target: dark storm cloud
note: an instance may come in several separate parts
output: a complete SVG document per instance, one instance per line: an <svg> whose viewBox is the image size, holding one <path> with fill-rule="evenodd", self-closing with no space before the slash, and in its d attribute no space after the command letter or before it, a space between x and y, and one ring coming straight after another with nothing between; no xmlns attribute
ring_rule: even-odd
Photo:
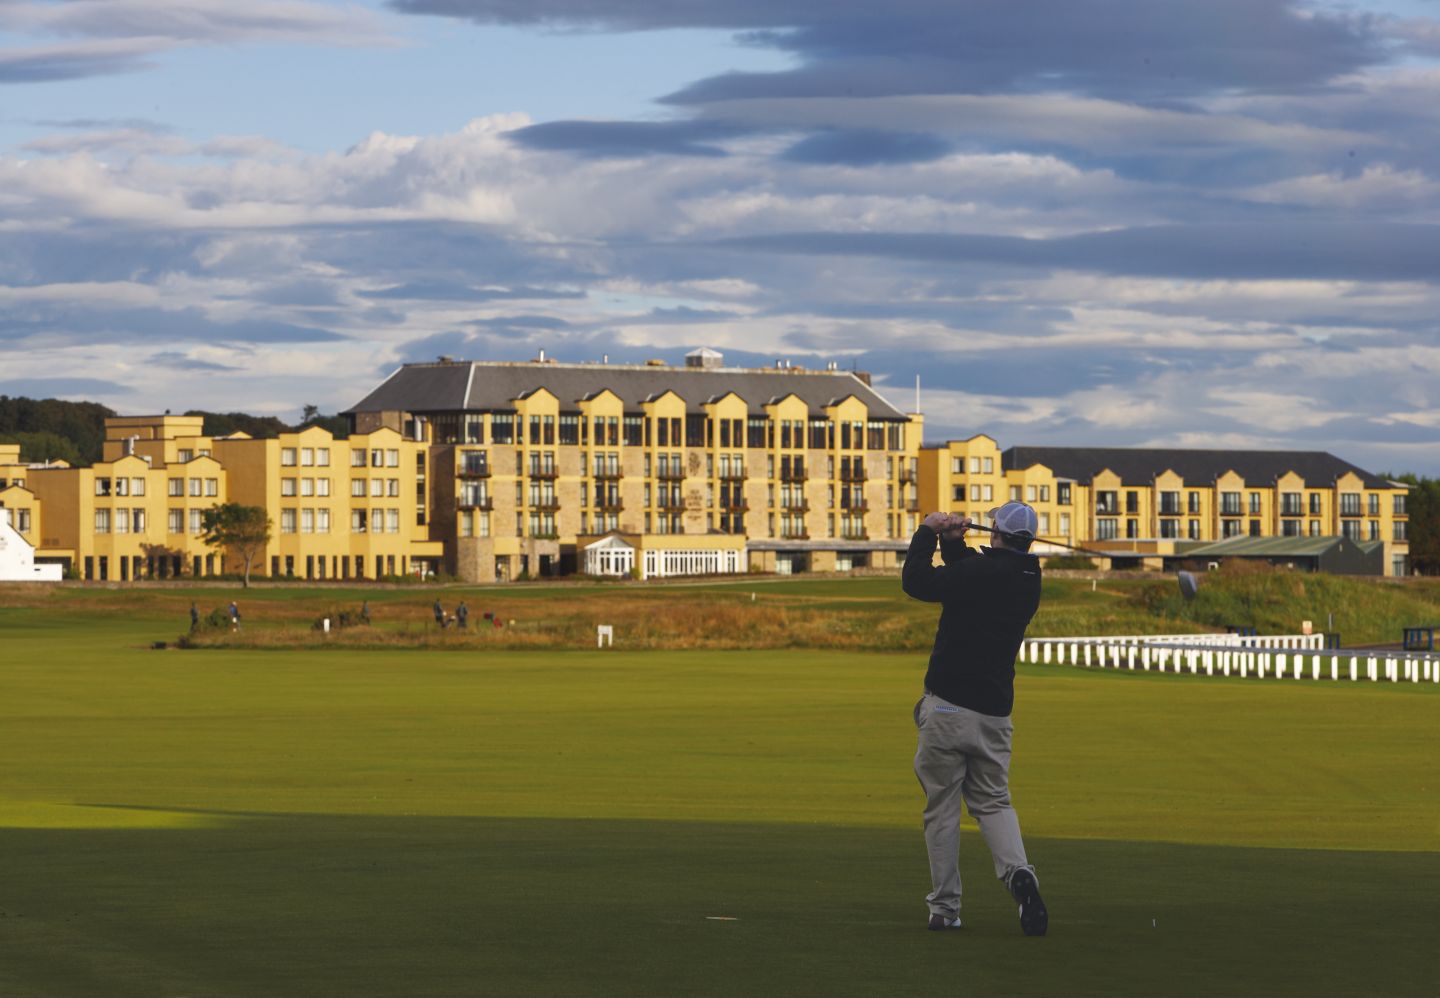
<svg viewBox="0 0 1440 998"><path fill-rule="evenodd" d="M149 341L182 342L186 341L216 344L283 344L333 342L349 338L327 330L262 319L249 319L236 322L218 322L209 318L198 308L166 310L152 308L93 311L77 306L45 304L12 309L0 323L0 343L25 343L42 340L48 344L103 344L121 342L135 343Z"/></svg>
<svg viewBox="0 0 1440 998"><path fill-rule="evenodd" d="M0 85L54 82L139 71L152 68L153 64L144 58L150 52L98 49L80 46L73 49L46 49L35 51L16 51L0 52Z"/></svg>
<svg viewBox="0 0 1440 998"><path fill-rule="evenodd" d="M23 378L0 381L0 394L22 396L39 399L72 396L90 398L99 395L134 394L132 387L107 380L77 377L56 377L52 378Z"/></svg>
<svg viewBox="0 0 1440 998"><path fill-rule="evenodd" d="M726 29L741 32L751 44L779 49L799 58L796 69L771 73L729 73L695 83L668 99L679 104L774 96L872 96L911 93L981 93L1019 90L1064 89L1104 95L1145 93L1149 99L1218 91L1304 89L1385 58L1384 39L1376 21L1324 10L1304 10L1293 0L1095 0L1035 0L1024 4L971 0L899 0L883 5L866 0L720 0L659 4L646 0L390 0L394 10L469 19L477 22L629 31L680 28Z"/></svg>
<svg viewBox="0 0 1440 998"><path fill-rule="evenodd" d="M859 166L928 162L945 156L951 149L951 144L937 136L922 133L890 132L867 130L828 130L802 139L786 150L782 157L789 161L809 164Z"/></svg>
<svg viewBox="0 0 1440 998"><path fill-rule="evenodd" d="M1076 270L1139 276L1248 279L1327 279L1440 281L1440 226L1341 221L1268 224L1170 225L1116 230L1049 239L1004 236L895 233L837 233L815 232L739 238L712 243L718 248L750 252L873 257L933 263Z"/></svg>
<svg viewBox="0 0 1440 998"><path fill-rule="evenodd" d="M514 130L506 133L512 141L532 149L570 152L591 158L626 158L660 155L722 157L728 155L724 149L711 143L733 137L743 131L724 122L696 121L662 122L598 121L574 120L549 122Z"/></svg>

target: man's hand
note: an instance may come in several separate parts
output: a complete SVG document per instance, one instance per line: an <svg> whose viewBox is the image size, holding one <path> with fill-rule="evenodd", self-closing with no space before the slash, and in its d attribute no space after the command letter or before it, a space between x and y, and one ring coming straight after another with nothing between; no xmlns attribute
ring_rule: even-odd
<svg viewBox="0 0 1440 998"><path fill-rule="evenodd" d="M922 522L925 526L929 527L938 534L944 532L952 526L954 518L953 514L938 512L932 512L925 517Z"/></svg>
<svg viewBox="0 0 1440 998"><path fill-rule="evenodd" d="M966 531L973 523L972 518L953 513L933 512L924 518L924 524L934 530L939 534L948 539L962 539Z"/></svg>

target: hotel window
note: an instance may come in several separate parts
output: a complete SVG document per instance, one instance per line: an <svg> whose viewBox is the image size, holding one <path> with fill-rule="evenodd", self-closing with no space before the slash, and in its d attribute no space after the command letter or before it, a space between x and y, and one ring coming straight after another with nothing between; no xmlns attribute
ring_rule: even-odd
<svg viewBox="0 0 1440 998"><path fill-rule="evenodd" d="M1096 520L1096 539L1101 540L1115 539L1118 535L1118 520L1113 518L1102 518Z"/></svg>
<svg viewBox="0 0 1440 998"><path fill-rule="evenodd" d="M970 500L976 502L981 501L981 486L977 484L972 484L970 487Z"/></svg>
<svg viewBox="0 0 1440 998"><path fill-rule="evenodd" d="M1281 516L1300 516L1304 514L1303 499L1303 494L1296 492L1281 493Z"/></svg>
<svg viewBox="0 0 1440 998"><path fill-rule="evenodd" d="M1361 511L1361 495L1358 493L1342 493L1340 496L1340 514L1343 516L1359 516Z"/></svg>
<svg viewBox="0 0 1440 998"><path fill-rule="evenodd" d="M1200 532L1200 521L1196 519L1190 519L1188 522L1188 538L1191 540L1199 540L1201 535Z"/></svg>
<svg viewBox="0 0 1440 998"><path fill-rule="evenodd" d="M187 463L193 459L193 450L189 449L178 449L177 458L178 463Z"/></svg>
<svg viewBox="0 0 1440 998"><path fill-rule="evenodd" d="M984 485L982 488L983 501L990 502L994 501L994 485Z"/></svg>
<svg viewBox="0 0 1440 998"><path fill-rule="evenodd" d="M472 512L468 510L463 510L459 516L459 524L460 528L459 533L461 537L469 537L473 536L473 516Z"/></svg>
<svg viewBox="0 0 1440 998"><path fill-rule="evenodd" d="M1261 493L1253 491L1249 493L1249 512L1252 516L1261 513Z"/></svg>
<svg viewBox="0 0 1440 998"><path fill-rule="evenodd" d="M1118 501L1118 492L1111 490L1103 490L1095 492L1095 507L1097 513L1112 514L1119 512Z"/></svg>
<svg viewBox="0 0 1440 998"><path fill-rule="evenodd" d="M363 449L351 449L351 467L364 467L366 464L366 451Z"/></svg>
<svg viewBox="0 0 1440 998"><path fill-rule="evenodd" d="M1379 494L1372 493L1367 496L1367 510L1369 516L1378 516L1380 511ZM144 493L135 493L139 495Z"/></svg>
<svg viewBox="0 0 1440 998"><path fill-rule="evenodd" d="M296 532L296 516L294 508L288 508L280 510L280 527L281 533L288 534L292 534Z"/></svg>
<svg viewBox="0 0 1440 998"><path fill-rule="evenodd" d="M979 457L972 457L969 459L970 471L971 474L976 474L980 473L981 467L981 463Z"/></svg>
<svg viewBox="0 0 1440 998"><path fill-rule="evenodd" d="M1368 522L1368 530L1369 540L1380 540L1380 525L1378 521L1372 520Z"/></svg>
<svg viewBox="0 0 1440 998"><path fill-rule="evenodd" d="M1242 521L1235 519L1222 520L1222 536L1227 538L1240 535L1242 528Z"/></svg>
<svg viewBox="0 0 1440 998"><path fill-rule="evenodd" d="M1069 513L1061 513L1059 516L1059 528L1060 536L1069 537L1071 532L1071 518Z"/></svg>
<svg viewBox="0 0 1440 998"><path fill-rule="evenodd" d="M1321 505L1322 501L1320 493L1316 492L1309 493L1309 514L1313 516L1317 516L1321 514L1322 510Z"/></svg>
<svg viewBox="0 0 1440 998"><path fill-rule="evenodd" d="M1310 520L1309 530L1310 536L1321 536L1321 522L1318 520Z"/></svg>
<svg viewBox="0 0 1440 998"><path fill-rule="evenodd" d="M386 463L386 467L400 467L400 453L398 449L387 449L385 453Z"/></svg>
<svg viewBox="0 0 1440 998"><path fill-rule="evenodd" d="M300 518L300 525L301 533L308 534L314 533L315 521L314 510L309 508L301 509Z"/></svg>
<svg viewBox="0 0 1440 998"><path fill-rule="evenodd" d="M1341 521L1342 533L1347 539L1358 541L1360 538L1360 521L1352 520Z"/></svg>
<svg viewBox="0 0 1440 998"><path fill-rule="evenodd" d="M366 480L362 478L355 478L351 480L351 497L364 497L366 494Z"/></svg>
<svg viewBox="0 0 1440 998"><path fill-rule="evenodd" d="M117 496L129 496L129 491L128 484L129 480L123 477L114 479L114 494Z"/></svg>
<svg viewBox="0 0 1440 998"><path fill-rule="evenodd" d="M131 481L131 495L136 496L145 496L145 478L133 478ZM1378 495L1370 497L1378 502ZM1376 512L1378 515L1378 508Z"/></svg>
<svg viewBox="0 0 1440 998"><path fill-rule="evenodd" d="M296 495L296 478L282 478L280 493L283 497L292 497Z"/></svg>
<svg viewBox="0 0 1440 998"><path fill-rule="evenodd" d="M384 460L384 450L377 448L370 449L369 462L371 467L379 467L383 466Z"/></svg>
<svg viewBox="0 0 1440 998"><path fill-rule="evenodd" d="M1287 519L1281 521L1281 532L1284 537L1299 536L1301 533L1301 521L1297 520Z"/></svg>
<svg viewBox="0 0 1440 998"><path fill-rule="evenodd" d="M580 417L574 414L565 415L561 414L559 422L559 436L558 441L560 445L578 445L580 441L579 429Z"/></svg>
<svg viewBox="0 0 1440 998"><path fill-rule="evenodd" d="M184 480L179 478L171 478L167 480L167 495L173 497L184 496Z"/></svg>
<svg viewBox="0 0 1440 998"><path fill-rule="evenodd" d="M203 533L203 515L201 510L193 509L189 511L189 533L197 535Z"/></svg>
<svg viewBox="0 0 1440 998"><path fill-rule="evenodd" d="M300 480L300 495L308 497L315 495L315 480L311 478L305 478Z"/></svg>
<svg viewBox="0 0 1440 998"><path fill-rule="evenodd" d="M386 513L387 532L392 533L400 533L399 510L394 508L389 508Z"/></svg>
<svg viewBox="0 0 1440 998"><path fill-rule="evenodd" d="M480 537L484 538L490 536L490 515L488 511L481 511L478 516L477 532Z"/></svg>
<svg viewBox="0 0 1440 998"><path fill-rule="evenodd" d="M310 467L314 466L315 461L313 448L306 447L300 449L300 462L301 466Z"/></svg>
<svg viewBox="0 0 1440 998"><path fill-rule="evenodd" d="M317 510L317 532L323 534L328 534L331 528L330 519L330 511L324 508Z"/></svg>
<svg viewBox="0 0 1440 998"><path fill-rule="evenodd" d="M1046 513L1038 513L1038 530L1040 535L1048 535L1050 532L1050 514Z"/></svg>
<svg viewBox="0 0 1440 998"><path fill-rule="evenodd" d="M203 484L201 479L197 478L189 478L189 496L199 496L203 495Z"/></svg>
<svg viewBox="0 0 1440 998"><path fill-rule="evenodd" d="M1237 492L1221 492L1221 512L1222 516L1240 516L1242 511L1241 504L1241 493Z"/></svg>
<svg viewBox="0 0 1440 998"><path fill-rule="evenodd" d="M400 483L399 479L392 478L386 480L387 495L393 497L397 497L401 494L400 487Z"/></svg>
<svg viewBox="0 0 1440 998"><path fill-rule="evenodd" d="M107 478L98 477L94 479L95 496L109 496L111 493L111 480Z"/></svg>
<svg viewBox="0 0 1440 998"><path fill-rule="evenodd" d="M316 461L316 465L320 467L328 467L330 463L330 452L329 448L319 448L315 450Z"/></svg>
<svg viewBox="0 0 1440 998"><path fill-rule="evenodd" d="M1180 493L1177 491L1162 491L1160 494L1160 514L1163 516L1175 516L1180 514Z"/></svg>
<svg viewBox="0 0 1440 998"><path fill-rule="evenodd" d="M1050 499L1050 485L1041 485L1039 488L1039 501L1044 502L1048 502Z"/></svg>
<svg viewBox="0 0 1440 998"><path fill-rule="evenodd" d="M320 478L315 480L316 486L316 495L323 497L327 497L331 495L331 480L328 478Z"/></svg>
<svg viewBox="0 0 1440 998"><path fill-rule="evenodd" d="M1071 483L1057 483L1057 503L1061 505L1070 505L1072 501L1072 488Z"/></svg>
<svg viewBox="0 0 1440 998"><path fill-rule="evenodd" d="M1160 534L1161 539L1176 539L1179 535L1179 520L1171 518L1167 518L1159 520Z"/></svg>
<svg viewBox="0 0 1440 998"><path fill-rule="evenodd" d="M1037 488L1033 485L1028 485L1025 487L1026 491L1026 503L1032 503L1037 501Z"/></svg>
<svg viewBox="0 0 1440 998"><path fill-rule="evenodd" d="M370 479L370 488L369 495L372 497L382 497L385 493L385 487L384 480L379 478Z"/></svg>
<svg viewBox="0 0 1440 998"><path fill-rule="evenodd" d="M147 528L146 519L146 511L140 508L130 510L132 527L132 532L138 534L145 533Z"/></svg>
<svg viewBox="0 0 1440 998"><path fill-rule="evenodd" d="M111 528L111 511L107 509L95 510L94 517L94 529L96 534L109 533Z"/></svg>
<svg viewBox="0 0 1440 998"><path fill-rule="evenodd" d="M992 457L985 457L983 460L983 472L986 474L992 474L994 470L994 461Z"/></svg>
<svg viewBox="0 0 1440 998"><path fill-rule="evenodd" d="M1126 491L1126 512L1130 514L1134 514L1139 512L1139 496L1137 491Z"/></svg>
<svg viewBox="0 0 1440 998"><path fill-rule="evenodd" d="M351 527L352 533L367 533L367 514L365 509L357 509L351 511Z"/></svg>
<svg viewBox="0 0 1440 998"><path fill-rule="evenodd" d="M1407 515L1407 510L1406 503L1407 495L1403 494L1399 494L1392 497L1392 511L1394 515Z"/></svg>
<svg viewBox="0 0 1440 998"><path fill-rule="evenodd" d="M1197 491L1190 491L1188 494L1188 512L1192 514L1197 514L1201 512L1201 494Z"/></svg>
<svg viewBox="0 0 1440 998"><path fill-rule="evenodd" d="M281 448L281 465L288 467L296 465L296 448Z"/></svg>
<svg viewBox="0 0 1440 998"><path fill-rule="evenodd" d="M1408 521L1395 521L1393 524L1393 535L1392 539L1396 541L1406 541L1408 538Z"/></svg>
<svg viewBox="0 0 1440 998"><path fill-rule="evenodd" d="M953 494L952 498L954 502L962 502L966 499L965 486L961 485L957 485L953 487Z"/></svg>
<svg viewBox="0 0 1440 998"><path fill-rule="evenodd" d="M167 516L167 533L178 534L183 533L185 525L184 518L184 511L180 509L169 509Z"/></svg>
<svg viewBox="0 0 1440 998"><path fill-rule="evenodd" d="M212 497L218 496L218 479L214 478L207 478L204 480L205 486L205 496Z"/></svg>

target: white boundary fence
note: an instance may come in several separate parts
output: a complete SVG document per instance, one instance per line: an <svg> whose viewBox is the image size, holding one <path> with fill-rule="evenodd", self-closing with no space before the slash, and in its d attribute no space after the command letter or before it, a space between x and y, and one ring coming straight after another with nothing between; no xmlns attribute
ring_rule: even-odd
<svg viewBox="0 0 1440 998"><path fill-rule="evenodd" d="M1225 634L1047 638L1025 639L1018 656L1021 662L1178 673L1284 679L1318 679L1440 683L1440 655L1410 652L1378 655L1323 648L1324 635L1247 636Z"/></svg>

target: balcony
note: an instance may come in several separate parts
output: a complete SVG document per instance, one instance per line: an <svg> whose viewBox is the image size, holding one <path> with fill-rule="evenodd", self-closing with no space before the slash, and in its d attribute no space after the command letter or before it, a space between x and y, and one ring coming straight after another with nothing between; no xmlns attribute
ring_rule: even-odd
<svg viewBox="0 0 1440 998"><path fill-rule="evenodd" d="M899 483L904 484L916 483L918 477L917 471L906 468L900 470L897 479Z"/></svg>
<svg viewBox="0 0 1440 998"><path fill-rule="evenodd" d="M463 496L457 497L457 509L467 510L493 511L494 507L493 497L485 496Z"/></svg>
<svg viewBox="0 0 1440 998"><path fill-rule="evenodd" d="M1101 499L1096 501L1095 511L1096 515L1107 516L1114 516L1119 514L1119 507L1118 502Z"/></svg>
<svg viewBox="0 0 1440 998"><path fill-rule="evenodd" d="M733 482L737 481L742 482L746 479L746 473L744 468L737 469L723 470L718 475L719 480L723 482Z"/></svg>
<svg viewBox="0 0 1440 998"><path fill-rule="evenodd" d="M842 497L840 503L840 509L847 511L862 513L869 511L869 505L867 500L863 499L853 499Z"/></svg>
<svg viewBox="0 0 1440 998"><path fill-rule="evenodd" d="M618 498L605 498L597 496L592 507L597 510L609 512L617 512L623 510L624 506L622 500Z"/></svg>
<svg viewBox="0 0 1440 998"><path fill-rule="evenodd" d="M606 466L604 467L595 469L592 474L593 478L599 480L618 480L624 477L618 466Z"/></svg>
<svg viewBox="0 0 1440 998"><path fill-rule="evenodd" d="M846 466L842 465L840 469L840 481L847 483L862 483L867 480L864 468L859 466Z"/></svg>
<svg viewBox="0 0 1440 998"><path fill-rule="evenodd" d="M848 541L867 541L870 539L867 531L861 530L852 530L848 531L842 531L841 538Z"/></svg>
<svg viewBox="0 0 1440 998"><path fill-rule="evenodd" d="M905 512L914 513L918 513L920 510L920 505L917 499L904 501L903 508Z"/></svg>
<svg viewBox="0 0 1440 998"><path fill-rule="evenodd" d="M787 540L810 540L809 532L803 529L798 531L792 530L787 531L783 529L780 533L780 539Z"/></svg>
<svg viewBox="0 0 1440 998"><path fill-rule="evenodd" d="M738 499L722 502L720 509L727 513L742 513L747 512L750 508L748 503L743 499Z"/></svg>
<svg viewBox="0 0 1440 998"><path fill-rule="evenodd" d="M683 499L667 498L658 498L655 504L655 509L666 512L682 512L687 508Z"/></svg>
<svg viewBox="0 0 1440 998"><path fill-rule="evenodd" d="M492 473L488 462L472 461L465 461L458 466L457 473L458 477L479 478L489 478Z"/></svg>
<svg viewBox="0 0 1440 998"><path fill-rule="evenodd" d="M792 499L788 500L783 500L780 505L783 510L790 513L807 513L810 509L810 505L807 500L799 499Z"/></svg>
<svg viewBox="0 0 1440 998"><path fill-rule="evenodd" d="M558 497L544 497L530 507L541 512L556 512L562 507Z"/></svg>
<svg viewBox="0 0 1440 998"><path fill-rule="evenodd" d="M558 469L553 466L532 466L529 470L529 477L536 480L556 480L559 476Z"/></svg>
<svg viewBox="0 0 1440 998"><path fill-rule="evenodd" d="M779 473L779 480L783 482L803 482L807 479L804 464L797 464L792 465L782 464Z"/></svg>
<svg viewBox="0 0 1440 998"><path fill-rule="evenodd" d="M664 481L682 481L686 476L683 468L675 468L667 466L659 469L655 476L657 480Z"/></svg>

